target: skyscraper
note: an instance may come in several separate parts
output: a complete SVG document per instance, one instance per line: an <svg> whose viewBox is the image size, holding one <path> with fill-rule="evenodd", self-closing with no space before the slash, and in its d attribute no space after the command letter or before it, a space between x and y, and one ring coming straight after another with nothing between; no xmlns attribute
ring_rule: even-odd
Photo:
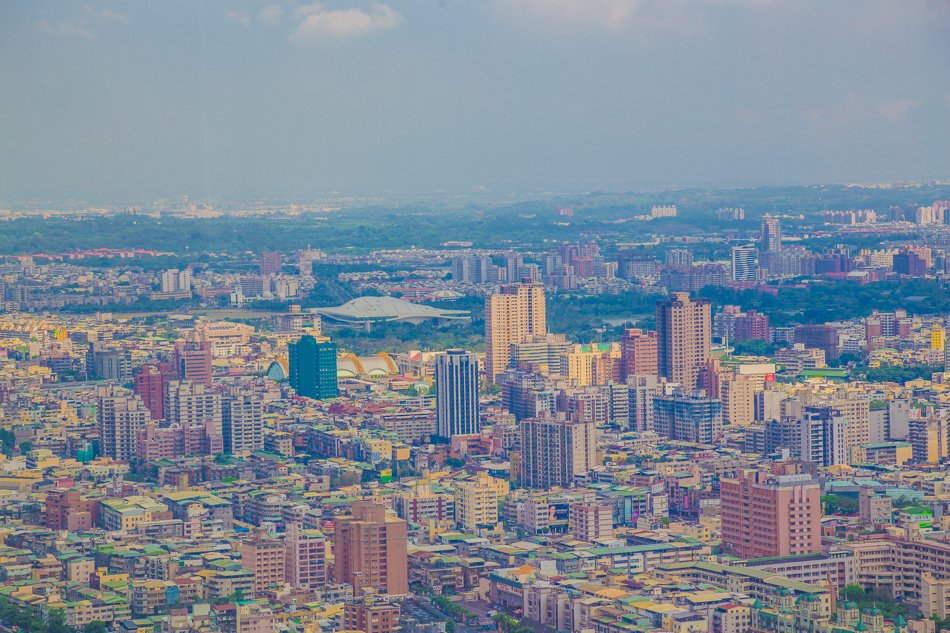
<svg viewBox="0 0 950 633"><path fill-rule="evenodd" d="M718 399L710 398L682 391L668 395L655 395L652 400L653 408L653 429L660 435L676 440L704 444L713 444L719 440L722 432L722 402Z"/></svg>
<svg viewBox="0 0 950 633"><path fill-rule="evenodd" d="M530 488L548 488L558 486L570 487L574 485L575 476L585 474L596 465L596 427L593 421L568 420L561 412L557 417L534 418L521 421L521 484Z"/></svg>
<svg viewBox="0 0 950 633"><path fill-rule="evenodd" d="M334 576L337 581L352 585L356 596L364 595L369 588L377 594L404 595L408 593L407 522L388 514L384 505L367 501L357 501L352 504L351 514L336 517L334 523Z"/></svg>
<svg viewBox="0 0 950 633"><path fill-rule="evenodd" d="M711 341L711 308L709 300L703 299L691 300L688 293L672 293L669 299L657 303L658 368L660 375L689 389L700 388L700 372L706 367L710 357Z"/></svg>
<svg viewBox="0 0 950 633"><path fill-rule="evenodd" d="M284 549L285 553L285 569L287 583L296 588L313 589L323 586L327 583L326 538L322 533L316 530L303 529L299 522L293 521L287 523Z"/></svg>
<svg viewBox="0 0 950 633"><path fill-rule="evenodd" d="M337 373L337 344L327 341L318 342L313 336L304 335L295 343L288 343L289 359L290 385L298 395L318 399L334 398L338 396Z"/></svg>
<svg viewBox="0 0 950 633"><path fill-rule="evenodd" d="M821 484L810 475L801 473L797 464L779 463L773 467L773 472L745 471L736 478L721 480L722 544L727 551L741 558L754 558L816 554L821 551Z"/></svg>
<svg viewBox="0 0 950 633"><path fill-rule="evenodd" d="M222 404L222 427L224 452L229 454L248 455L254 451L263 449L263 405L261 400L251 392L225 395Z"/></svg>
<svg viewBox="0 0 950 633"><path fill-rule="evenodd" d="M781 252L782 248L781 219L777 216L765 215L762 220L759 245L760 252L772 254Z"/></svg>
<svg viewBox="0 0 950 633"><path fill-rule="evenodd" d="M629 376L642 375L658 375L658 343L656 331L644 331L640 329L627 329L621 338L621 380L626 380Z"/></svg>
<svg viewBox="0 0 950 633"><path fill-rule="evenodd" d="M511 344L525 342L530 336L546 334L546 312L544 290L542 284L528 283L504 285L499 292L488 297L486 301L486 379L492 384L497 378L510 364Z"/></svg>
<svg viewBox="0 0 950 633"><path fill-rule="evenodd" d="M150 420L149 410L138 395L121 388L113 386L105 386L98 391L97 406L97 417L102 455L110 457L119 461L129 462L135 457L137 434Z"/></svg>
<svg viewBox="0 0 950 633"><path fill-rule="evenodd" d="M458 349L451 349L437 358L435 364L437 434L441 437L449 438L453 436L478 434L479 422L478 399L479 395L478 362L475 354Z"/></svg>
<svg viewBox="0 0 950 633"><path fill-rule="evenodd" d="M166 270L162 273L161 280L161 293L190 293L192 289L192 272L190 268L183 269L185 270L173 269Z"/></svg>
<svg viewBox="0 0 950 633"><path fill-rule="evenodd" d="M758 251L754 245L748 244L734 247L730 249L732 268L732 280L742 282L755 281L758 264Z"/></svg>
<svg viewBox="0 0 950 633"><path fill-rule="evenodd" d="M286 581L286 558L283 541L271 537L265 533L263 529L258 529L252 538L247 539L241 542L240 549L242 566L254 574L254 592L259 595L268 587L280 586Z"/></svg>

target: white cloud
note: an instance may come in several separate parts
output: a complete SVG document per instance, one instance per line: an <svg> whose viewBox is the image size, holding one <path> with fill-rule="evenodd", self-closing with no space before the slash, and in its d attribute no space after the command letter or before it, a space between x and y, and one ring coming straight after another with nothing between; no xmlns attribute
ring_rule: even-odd
<svg viewBox="0 0 950 633"><path fill-rule="evenodd" d="M84 39L95 39L96 34L82 24L67 22L62 22L50 23L45 21L40 23L40 27L45 31L58 37L62 37L67 38L76 37Z"/></svg>
<svg viewBox="0 0 950 633"><path fill-rule="evenodd" d="M919 107L920 103L918 100L907 98L902 98L881 105L878 109L879 114L886 119L893 121L901 121L912 111Z"/></svg>
<svg viewBox="0 0 950 633"><path fill-rule="evenodd" d="M128 25L132 20L124 14L106 9L101 12L100 17L105 20L109 20L123 23Z"/></svg>
<svg viewBox="0 0 950 633"><path fill-rule="evenodd" d="M277 4L273 4L264 8L259 12L258 17L261 22L265 24L273 24L280 20L284 13L283 8Z"/></svg>
<svg viewBox="0 0 950 633"><path fill-rule="evenodd" d="M506 13L521 14L533 20L543 19L572 24L592 24L612 30L618 30L631 20L640 8L641 0L496 0L497 6Z"/></svg>
<svg viewBox="0 0 950 633"><path fill-rule="evenodd" d="M323 38L341 38L364 35L372 32L395 28L405 20L401 14L387 5L380 3L373 4L368 10L353 8L347 9L327 10L320 3L299 7L296 14L303 19L291 35L292 40L305 41Z"/></svg>
<svg viewBox="0 0 950 633"><path fill-rule="evenodd" d="M228 19L233 20L243 25L250 25L251 21L250 15L245 11L230 10L225 14Z"/></svg>

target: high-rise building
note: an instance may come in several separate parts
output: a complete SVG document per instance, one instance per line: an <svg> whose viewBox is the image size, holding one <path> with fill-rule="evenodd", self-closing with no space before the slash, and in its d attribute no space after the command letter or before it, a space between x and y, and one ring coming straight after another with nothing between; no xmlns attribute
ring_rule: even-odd
<svg viewBox="0 0 950 633"><path fill-rule="evenodd" d="M652 400L653 404L653 429L660 435L676 440L704 444L715 444L722 434L722 403L719 399L709 398L697 393L690 393L682 390L668 395L654 395Z"/></svg>
<svg viewBox="0 0 950 633"><path fill-rule="evenodd" d="M741 341L758 340L769 341L771 336L769 326L769 319L768 315L759 313L754 310L750 310L747 312L736 315L733 321L733 335L732 340L737 342Z"/></svg>
<svg viewBox="0 0 950 633"><path fill-rule="evenodd" d="M226 395L222 402L222 428L224 452L229 454L248 455L255 451L263 449L263 403L253 392L247 392Z"/></svg>
<svg viewBox="0 0 950 633"><path fill-rule="evenodd" d="M628 422L627 429L641 431L654 431L654 419L653 398L660 393L660 384L657 376L650 374L629 376L626 381Z"/></svg>
<svg viewBox="0 0 950 633"><path fill-rule="evenodd" d="M134 390L142 399L144 403L149 410L151 419L160 420L164 418L164 387L168 376L156 365L145 365L138 368L134 373Z"/></svg>
<svg viewBox="0 0 950 633"><path fill-rule="evenodd" d="M165 418L171 426L180 425L183 436L183 456L205 455L217 455L223 453L222 397L220 393L210 391L205 385L191 381L169 381L166 387L164 405Z"/></svg>
<svg viewBox="0 0 950 633"><path fill-rule="evenodd" d="M121 388L113 386L105 386L98 391L97 406L97 418L99 433L101 454L119 461L129 462L135 459L137 434L150 420L149 411L140 396Z"/></svg>
<svg viewBox="0 0 950 633"><path fill-rule="evenodd" d="M352 504L351 515L337 516L334 523L334 576L336 581L352 585L355 596L362 596L369 590L376 594L403 595L408 593L407 542L407 523L401 519L387 514L384 505L367 501L357 501Z"/></svg>
<svg viewBox="0 0 950 633"><path fill-rule="evenodd" d="M849 463L846 432L847 428L847 421L838 411L828 407L806 407L802 415L800 436L801 446L799 454L802 461L815 463L821 466L829 466Z"/></svg>
<svg viewBox="0 0 950 633"><path fill-rule="evenodd" d="M640 329L627 329L621 338L620 344L621 348L621 381L625 381L628 377L638 375L658 375L658 343L656 331L644 331Z"/></svg>
<svg viewBox="0 0 950 633"><path fill-rule="evenodd" d="M132 375L130 353L126 350L105 346L101 343L95 342L90 345L86 358L86 368L88 380L110 380L122 383L128 382Z"/></svg>
<svg viewBox="0 0 950 633"><path fill-rule="evenodd" d="M474 353L458 349L450 349L435 359L436 410L437 434L441 437L448 438L459 435L470 435L477 434L479 430L479 414L478 407L479 391L478 360Z"/></svg>
<svg viewBox="0 0 950 633"><path fill-rule="evenodd" d="M751 244L732 247L730 251L732 268L732 280L739 282L755 281L758 267L758 251L756 247Z"/></svg>
<svg viewBox="0 0 950 633"><path fill-rule="evenodd" d="M569 510L569 521L572 536L578 540L590 543L597 539L608 539L614 537L613 510L611 504L604 502L583 502L571 504Z"/></svg>
<svg viewBox="0 0 950 633"><path fill-rule="evenodd" d="M524 342L533 336L543 336L546 332L546 314L544 290L542 284L530 283L504 285L498 293L490 295L486 300L486 379L493 384L499 375L508 368L510 360L511 344Z"/></svg>
<svg viewBox="0 0 950 633"><path fill-rule="evenodd" d="M339 395L337 380L337 344L327 341L318 342L313 336L304 335L295 343L288 343L289 359L290 386L296 391L297 395L317 399L335 398Z"/></svg>
<svg viewBox="0 0 950 633"><path fill-rule="evenodd" d="M556 416L521 420L521 482L525 487L534 488L569 487L574 485L575 477L589 472L596 464L596 426L592 421L570 420L561 413Z"/></svg>
<svg viewBox="0 0 950 633"><path fill-rule="evenodd" d="M185 270L173 269L166 270L162 273L161 280L161 293L190 293L192 289L192 272L190 268L183 269Z"/></svg>
<svg viewBox="0 0 950 633"><path fill-rule="evenodd" d="M278 252L265 251L260 254L259 261L259 271L261 275L267 275L279 273L282 268L282 255Z"/></svg>
<svg viewBox="0 0 950 633"><path fill-rule="evenodd" d="M475 480L457 482L456 487L456 522L469 533L477 533L480 528L493 528L499 521L498 508L499 500L507 495L509 491L509 485L507 481L490 477L487 473L480 472Z"/></svg>
<svg viewBox="0 0 950 633"><path fill-rule="evenodd" d="M669 299L657 303L657 311L658 367L660 375L689 389L694 389L700 387L700 374L709 361L711 346L711 307L708 299L690 299L688 293L672 293Z"/></svg>
<svg viewBox="0 0 950 633"><path fill-rule="evenodd" d="M759 248L760 252L772 254L781 252L782 246L781 219L777 216L765 215L762 220L759 244Z"/></svg>
<svg viewBox="0 0 950 633"><path fill-rule="evenodd" d="M284 548L286 581L292 587L312 590L327 585L328 576L326 556L327 542L326 538L320 531L303 529L298 521L290 521L286 528Z"/></svg>
<svg viewBox="0 0 950 633"><path fill-rule="evenodd" d="M197 340L180 341L176 344L172 354L172 365L173 375L179 380L187 380L202 384L207 387L212 387L212 348L210 342Z"/></svg>
<svg viewBox="0 0 950 633"><path fill-rule="evenodd" d="M776 463L772 472L744 471L736 478L725 478L720 481L722 528L722 544L729 553L744 559L815 554L821 552L821 484L810 475L802 473L799 465L791 463Z"/></svg>
<svg viewBox="0 0 950 633"><path fill-rule="evenodd" d="M284 542L270 536L262 529L258 529L254 536L241 542L241 565L254 574L254 591L258 596L269 587L282 586L286 580L286 557L284 549Z"/></svg>
<svg viewBox="0 0 950 633"><path fill-rule="evenodd" d="M912 446L914 462L936 464L950 457L950 425L946 416L942 415L915 417L909 420L908 440Z"/></svg>
<svg viewBox="0 0 950 633"><path fill-rule="evenodd" d="M451 262L451 269L452 281L459 283L469 283L476 284L497 281L498 275L496 268L493 264L491 258L487 256L463 256L453 258Z"/></svg>

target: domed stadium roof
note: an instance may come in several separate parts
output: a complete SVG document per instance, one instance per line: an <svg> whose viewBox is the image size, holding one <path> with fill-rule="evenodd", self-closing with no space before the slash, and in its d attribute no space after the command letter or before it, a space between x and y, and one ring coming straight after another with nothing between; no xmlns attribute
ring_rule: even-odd
<svg viewBox="0 0 950 633"><path fill-rule="evenodd" d="M325 319L346 323L362 323L376 321L387 321L417 323L429 320L457 320L470 318L470 312L459 310L445 310L422 304L413 303L389 296L368 296L354 299L336 307L320 308L310 308L311 312L318 314Z"/></svg>

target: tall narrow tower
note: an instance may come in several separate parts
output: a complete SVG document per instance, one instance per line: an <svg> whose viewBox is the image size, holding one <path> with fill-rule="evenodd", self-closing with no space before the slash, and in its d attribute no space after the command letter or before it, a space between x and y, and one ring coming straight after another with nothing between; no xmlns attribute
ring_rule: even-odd
<svg viewBox="0 0 950 633"><path fill-rule="evenodd" d="M435 366L436 397L437 409L436 413L437 433L440 437L449 438L453 436L477 434L479 430L478 403L479 388L477 356L473 353L458 349L451 349L436 359Z"/></svg>
<svg viewBox="0 0 950 633"><path fill-rule="evenodd" d="M525 342L530 336L546 334L546 311L544 290L542 284L530 283L521 283L503 286L499 292L488 297L486 301L486 377L489 382L495 382L496 378L510 365L510 344Z"/></svg>
<svg viewBox="0 0 950 633"><path fill-rule="evenodd" d="M690 299L689 293L672 293L669 299L657 303L656 321L658 344L658 367L660 374L671 381L679 383L687 389L696 389L700 387L700 375L710 359L711 341L711 303L705 299Z"/></svg>

